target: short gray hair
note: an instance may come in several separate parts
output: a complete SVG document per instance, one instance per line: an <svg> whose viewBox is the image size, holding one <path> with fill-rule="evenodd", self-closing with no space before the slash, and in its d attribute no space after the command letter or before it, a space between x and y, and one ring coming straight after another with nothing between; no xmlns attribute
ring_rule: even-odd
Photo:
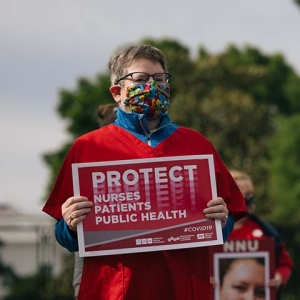
<svg viewBox="0 0 300 300"><path fill-rule="evenodd" d="M128 45L118 50L110 59L108 65L110 73L111 83L113 86L116 82L122 76L126 75L127 69L133 62L141 58L144 58L160 63L164 71L167 72L167 61L165 56L163 52L157 48L146 44L141 44L137 45Z"/></svg>

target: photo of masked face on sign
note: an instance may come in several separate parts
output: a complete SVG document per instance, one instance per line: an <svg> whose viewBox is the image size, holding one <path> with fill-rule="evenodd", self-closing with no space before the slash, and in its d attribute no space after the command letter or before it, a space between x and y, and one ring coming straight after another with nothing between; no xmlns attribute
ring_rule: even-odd
<svg viewBox="0 0 300 300"><path fill-rule="evenodd" d="M214 286L214 300L274 300L275 296L274 292L270 287L269 283L274 273L274 264L273 239L266 239L262 240L235 240L227 241L224 245L215 247L214 252L210 253L212 265L212 270L211 281Z"/></svg>
<svg viewBox="0 0 300 300"><path fill-rule="evenodd" d="M266 290L265 261L264 257L247 257L243 258L220 259L219 266L220 273L219 294L219 299L222 300L240 300L238 299L265 300L266 298Z"/></svg>

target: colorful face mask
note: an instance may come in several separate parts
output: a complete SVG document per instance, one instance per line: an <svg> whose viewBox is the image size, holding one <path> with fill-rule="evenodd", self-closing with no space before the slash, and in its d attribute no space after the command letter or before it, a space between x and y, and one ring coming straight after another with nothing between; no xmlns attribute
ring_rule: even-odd
<svg viewBox="0 0 300 300"><path fill-rule="evenodd" d="M126 94L126 98L124 101L125 106L129 107L130 111L136 113L141 114L145 114L147 119L160 117L166 114L170 101L170 89L169 85L165 86L159 86L154 80L150 84L140 85L131 86L127 88Z"/></svg>

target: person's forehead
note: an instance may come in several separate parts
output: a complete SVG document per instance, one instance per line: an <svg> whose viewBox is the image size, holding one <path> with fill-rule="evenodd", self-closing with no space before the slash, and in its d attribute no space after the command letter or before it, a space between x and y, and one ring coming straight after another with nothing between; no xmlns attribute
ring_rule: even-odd
<svg viewBox="0 0 300 300"><path fill-rule="evenodd" d="M160 63L159 62L144 58L139 58L141 59L134 60L127 68L128 73L135 72L145 72L153 74L155 73L164 72L164 71Z"/></svg>
<svg viewBox="0 0 300 300"><path fill-rule="evenodd" d="M255 285L259 286L264 284L265 275L265 271L264 266L259 264L259 263L254 260L250 260L246 259L247 260L238 260L233 262L224 279L225 284L232 284L232 282L238 283L237 282L249 285Z"/></svg>
<svg viewBox="0 0 300 300"><path fill-rule="evenodd" d="M236 182L238 186L242 192L247 192L254 191L254 187L251 181L252 180L246 179L240 179L242 180L237 180Z"/></svg>

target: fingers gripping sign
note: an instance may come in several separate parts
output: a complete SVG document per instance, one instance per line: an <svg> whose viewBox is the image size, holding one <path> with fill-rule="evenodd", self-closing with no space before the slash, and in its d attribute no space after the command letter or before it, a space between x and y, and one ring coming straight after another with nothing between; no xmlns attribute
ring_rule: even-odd
<svg viewBox="0 0 300 300"><path fill-rule="evenodd" d="M207 203L207 206L203 211L204 214L207 219L216 219L221 221L222 222L222 226L223 228L226 224L228 217L229 212L227 208L227 206L225 202L222 197L218 197L211 200Z"/></svg>
<svg viewBox="0 0 300 300"><path fill-rule="evenodd" d="M62 206L62 214L65 221L68 226L71 230L76 231L77 229L77 225L86 218L87 214L90 213L93 203L86 198L87 197L79 196L74 196L69 198L68 198Z"/></svg>

